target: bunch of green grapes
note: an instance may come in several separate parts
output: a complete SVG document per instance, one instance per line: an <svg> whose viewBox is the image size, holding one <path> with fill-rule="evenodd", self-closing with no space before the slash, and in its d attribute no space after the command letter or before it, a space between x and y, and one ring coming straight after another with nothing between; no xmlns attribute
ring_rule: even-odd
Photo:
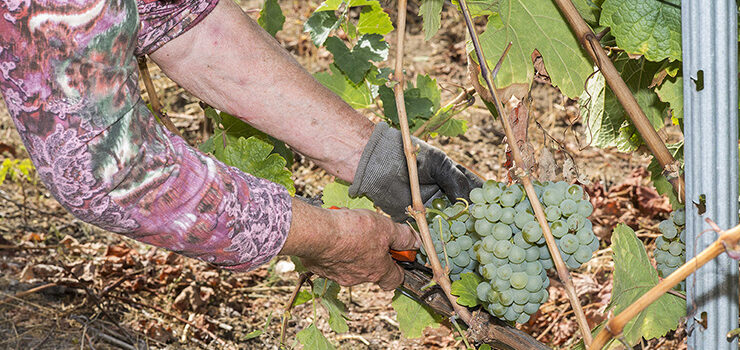
<svg viewBox="0 0 740 350"><path fill-rule="evenodd" d="M672 273L685 262L685 235L684 231L685 225L685 210L682 208L673 212L668 219L661 222L658 227L662 235L656 239L656 248L654 251L654 257L656 261L656 265L659 275L664 278ZM676 288L680 290L685 290L685 281L682 281Z"/></svg>
<svg viewBox="0 0 740 350"><path fill-rule="evenodd" d="M451 206L447 199L434 199L433 208L429 210L430 214L427 219L435 250L443 268L449 263L449 278L454 281L460 279L460 274L464 273L475 272L479 264L474 258L473 244L480 239L472 228L472 222L469 226L470 218L463 203L457 203ZM427 254L423 247L416 259L422 264L428 264Z"/></svg>

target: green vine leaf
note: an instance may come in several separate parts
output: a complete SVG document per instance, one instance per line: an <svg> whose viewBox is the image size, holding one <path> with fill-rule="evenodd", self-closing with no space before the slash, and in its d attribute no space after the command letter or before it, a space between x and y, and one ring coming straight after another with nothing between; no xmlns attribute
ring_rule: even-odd
<svg viewBox="0 0 740 350"><path fill-rule="evenodd" d="M679 124L679 120L683 120L683 80L681 75L674 77L667 77L662 84L655 90L661 101L668 103L672 111L672 120L674 124Z"/></svg>
<svg viewBox="0 0 740 350"><path fill-rule="evenodd" d="M320 72L313 75L316 79L340 97L351 106L356 109L362 109L374 106L374 98L373 94L366 84L354 85L335 65L331 65L330 68L331 73L327 72Z"/></svg>
<svg viewBox="0 0 740 350"><path fill-rule="evenodd" d="M329 34L340 26L341 22L336 16L333 11L315 11L304 24L304 31L309 33L314 44L318 47L322 46L329 36Z"/></svg>
<svg viewBox="0 0 740 350"><path fill-rule="evenodd" d="M299 342L303 345L305 349L316 350L334 350L335 348L317 328L313 322L312 324L302 330L298 332L296 336Z"/></svg>
<svg viewBox="0 0 740 350"><path fill-rule="evenodd" d="M488 0L489 4L499 3L497 12L500 17L501 25L490 19L485 32L480 37L480 42L489 66L493 68L509 42L513 44L496 77L496 84L500 89L516 83L530 84L533 78L533 71L531 54L536 49L541 53L553 84L565 95L572 98L578 97L583 91L585 79L593 72L592 63L553 1L499 0ZM468 51L473 52L470 44Z"/></svg>
<svg viewBox="0 0 740 350"><path fill-rule="evenodd" d="M497 14L499 1L501 0L472 0L470 1L466 1L471 17L488 16ZM452 2L456 7L460 11L462 11L458 0L452 0Z"/></svg>
<svg viewBox="0 0 740 350"><path fill-rule="evenodd" d="M591 95L590 99L586 92L580 97L585 100L581 104L581 114L588 117L589 133L587 137L587 144L602 148L615 147L622 152L631 152L637 149L643 142L614 93L609 89L605 89L603 76L598 72L589 80L587 90ZM614 65L621 74L625 82L632 92L641 108L645 113L653 127L657 130L664 126L664 119L667 114L667 104L661 101L653 89L649 88L656 73L660 68L660 64L648 61L643 58L632 60L625 54L619 54L614 60Z"/></svg>
<svg viewBox="0 0 740 350"><path fill-rule="evenodd" d="M411 88L404 91L405 102L407 115L411 129L418 128L422 123L430 118L434 113L434 103L428 98L422 96L420 88ZM380 99L383 103L384 114L388 121L395 126L399 126L399 121L397 113L397 108L393 90L384 85L379 88Z"/></svg>
<svg viewBox="0 0 740 350"><path fill-rule="evenodd" d="M375 34L365 34L359 40L355 46L351 51L342 40L336 37L329 37L326 41L326 49L333 54L336 66L355 84L360 84L373 66L370 61L382 62L387 58L389 47L381 35Z"/></svg>
<svg viewBox="0 0 740 350"><path fill-rule="evenodd" d="M653 156L647 169L651 175L651 180L658 193L665 195L669 198L671 205L674 209L674 210L685 206L680 201L672 185L663 173L663 169L655 158ZM674 159L678 160L683 170L684 159L683 152L683 142L678 142L680 143L667 145L668 150L672 153Z"/></svg>
<svg viewBox="0 0 740 350"><path fill-rule="evenodd" d="M444 4L444 0L423 0L419 10L419 14L423 19L423 28L425 35L425 40L429 40L437 33L441 26L441 13Z"/></svg>
<svg viewBox="0 0 740 350"><path fill-rule="evenodd" d="M265 0L264 5L260 12L260 15L258 19L258 24L274 37L276 33L282 29L285 21L285 17L282 12L277 0Z"/></svg>
<svg viewBox="0 0 740 350"><path fill-rule="evenodd" d="M643 244L637 237L632 229L623 224L619 224L613 231L612 240L612 249L614 256L614 281L611 304L615 315L623 311L651 288L658 284L659 280L657 273L650 262ZM686 315L686 305L682 299L673 295L665 294L627 323L623 331L623 337L631 346L635 345L643 338L650 339L663 336L670 330L675 330L678 325L680 319Z"/></svg>
<svg viewBox="0 0 740 350"><path fill-rule="evenodd" d="M457 303L464 306L471 307L477 306L479 304L479 300L477 296L477 286L481 283L482 279L475 273L465 273L461 275L459 280L452 282L451 291L452 295L458 296Z"/></svg>
<svg viewBox="0 0 740 350"><path fill-rule="evenodd" d="M338 294L340 290L340 286L336 282L322 278L318 278L313 281L313 288L312 290L314 297L320 300L322 306L325 308L329 315L328 323L333 330L338 333L343 333L348 331L348 326L346 322L347 312L345 304L338 299Z"/></svg>
<svg viewBox="0 0 740 350"><path fill-rule="evenodd" d="M273 147L270 143L256 136L253 136L246 139L242 137L225 147L222 160L226 165L234 166L245 172L253 175L279 184L287 188L292 197L295 193L295 189L291 177L291 173L286 167L286 160L278 154L272 153Z"/></svg>
<svg viewBox="0 0 740 350"><path fill-rule="evenodd" d="M572 2L580 14L583 18L589 25L594 26L598 25L601 9L598 4L591 0L573 0Z"/></svg>
<svg viewBox="0 0 740 350"><path fill-rule="evenodd" d="M394 30L393 24L388 14L385 12L377 1L372 1L370 6L365 6L362 10L358 22L357 29L360 34L372 34L385 35Z"/></svg>
<svg viewBox="0 0 740 350"><path fill-rule="evenodd" d="M316 12L323 11L333 11L338 10L342 3L348 3L349 7L363 6L368 5L379 5L378 0L352 0L348 1L344 0L326 0L315 10Z"/></svg>
<svg viewBox="0 0 740 350"><path fill-rule="evenodd" d="M417 338L422 336L423 330L427 327L438 328L443 318L438 315L431 309L404 295L400 292L396 291L392 301L392 305L397 314L397 319L401 333L407 338Z"/></svg>
<svg viewBox="0 0 740 350"><path fill-rule="evenodd" d="M611 33L616 39L618 47L629 53L643 55L646 59L656 62L661 61L667 58L671 60L681 60L681 12L679 0L648 1L640 0L605 0L602 6L600 25L611 28Z"/></svg>
<svg viewBox="0 0 740 350"><path fill-rule="evenodd" d="M349 186L335 181L325 186L322 194L323 208L328 208L335 206L340 208L357 209L363 209L374 210L374 205L371 200L364 196L356 198L350 198L348 191Z"/></svg>

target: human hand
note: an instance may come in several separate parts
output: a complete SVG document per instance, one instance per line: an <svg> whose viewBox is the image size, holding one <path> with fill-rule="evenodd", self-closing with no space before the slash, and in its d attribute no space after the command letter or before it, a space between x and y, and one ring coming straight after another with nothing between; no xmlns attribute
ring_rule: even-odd
<svg viewBox="0 0 740 350"><path fill-rule="evenodd" d="M411 203L411 198L406 161L400 131L389 127L385 122L377 124L369 141L365 147L352 184L349 189L351 196L367 195L379 207L397 221L401 221L407 218L406 209ZM483 180L450 158L442 151L413 136L412 143L418 147L417 162L422 201L425 202L440 190L453 202L458 198L469 199L468 195L471 189L482 186Z"/></svg>
<svg viewBox="0 0 740 350"><path fill-rule="evenodd" d="M367 282L375 283L385 290L392 290L403 282L403 271L390 256L389 250L419 250L420 243L417 237L408 226L395 223L388 218L368 210L350 210L346 209L328 210L313 207L294 199L294 218L289 236L281 253L298 256L309 271L330 279L344 286L349 286Z"/></svg>

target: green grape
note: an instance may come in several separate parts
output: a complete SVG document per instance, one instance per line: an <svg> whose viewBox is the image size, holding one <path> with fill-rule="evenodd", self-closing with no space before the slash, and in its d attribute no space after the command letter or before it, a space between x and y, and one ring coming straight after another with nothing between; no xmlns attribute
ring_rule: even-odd
<svg viewBox="0 0 740 350"><path fill-rule="evenodd" d="M510 283L508 279L503 279L497 278L493 280L492 281L492 289L496 290L497 291L502 292L510 289L511 287Z"/></svg>
<svg viewBox="0 0 740 350"><path fill-rule="evenodd" d="M530 276L540 276L540 273L541 275L543 269L541 264L539 262L535 261L536 262L530 262L526 263L525 272Z"/></svg>
<svg viewBox="0 0 740 350"><path fill-rule="evenodd" d="M568 233L568 225L566 221L562 220L558 220L556 221L555 221L550 224L550 228L552 233L555 238L560 238L564 236L564 235Z"/></svg>
<svg viewBox="0 0 740 350"><path fill-rule="evenodd" d="M502 190L496 186L489 186L483 190L485 201L488 203L494 203L498 201L502 193Z"/></svg>
<svg viewBox="0 0 740 350"><path fill-rule="evenodd" d="M459 255L461 251L459 244L455 241L451 241L446 244L446 250L448 257L455 257Z"/></svg>
<svg viewBox="0 0 740 350"><path fill-rule="evenodd" d="M466 228L466 230L469 232L474 231L475 218L474 218L471 214L465 222Z"/></svg>
<svg viewBox="0 0 740 350"><path fill-rule="evenodd" d="M548 260L540 260L540 262L543 266L544 269L552 269L554 266L554 264L552 260L550 259L546 259Z"/></svg>
<svg viewBox="0 0 740 350"><path fill-rule="evenodd" d="M588 246L595 238L595 237L592 232L584 231L583 229L578 231L575 235L578 240L579 244L583 246Z"/></svg>
<svg viewBox="0 0 740 350"><path fill-rule="evenodd" d="M666 252L658 249L655 249L653 254L657 265L662 265L666 263L668 255Z"/></svg>
<svg viewBox="0 0 740 350"><path fill-rule="evenodd" d="M541 245L543 246L539 246L539 252L541 260L550 260L551 258L551 256L548 248L547 245Z"/></svg>
<svg viewBox="0 0 740 350"><path fill-rule="evenodd" d="M658 226L659 230L661 231L665 239L666 239L670 240L674 238L678 235L678 231L672 220L663 220Z"/></svg>
<svg viewBox="0 0 740 350"><path fill-rule="evenodd" d="M522 272L526 271L526 263L522 262L523 263L517 263L509 262L509 266L511 267L513 272Z"/></svg>
<svg viewBox="0 0 740 350"><path fill-rule="evenodd" d="M526 251L526 261L531 262L535 262L539 260L540 256L539 248L536 246L532 246L524 251Z"/></svg>
<svg viewBox="0 0 740 350"><path fill-rule="evenodd" d="M528 302L530 293L526 290L524 289L520 289L522 290L514 290L513 292L513 296L514 302L515 304L523 306L524 305ZM523 312L523 308L522 310L519 312Z"/></svg>
<svg viewBox="0 0 740 350"><path fill-rule="evenodd" d="M506 321L514 322L519 318L519 314L511 308L508 308L503 316Z"/></svg>
<svg viewBox="0 0 740 350"><path fill-rule="evenodd" d="M548 186L543 190L542 195L542 199L544 203L548 206L557 206L563 201L564 197L564 193L554 186Z"/></svg>
<svg viewBox="0 0 740 350"><path fill-rule="evenodd" d="M535 276L528 276L528 281L525 287L528 292L534 293L542 289L543 283L543 282L539 275Z"/></svg>
<svg viewBox="0 0 740 350"><path fill-rule="evenodd" d="M502 223L508 225L514 223L516 214L516 210L512 208L502 208L502 211L501 209L502 214L499 220Z"/></svg>
<svg viewBox="0 0 740 350"><path fill-rule="evenodd" d="M537 221L531 221L525 225L522 229L522 233L523 237L526 241L530 243L534 243L538 241L543 235L542 229Z"/></svg>
<svg viewBox="0 0 740 350"><path fill-rule="evenodd" d="M484 301L487 301L489 303L499 303L500 301L500 293L494 290L491 290L487 295L487 299Z"/></svg>
<svg viewBox="0 0 740 350"><path fill-rule="evenodd" d="M456 239L457 242L460 246L461 250L465 250L466 251L470 249L473 245L473 239L469 236L462 236Z"/></svg>
<svg viewBox="0 0 740 350"><path fill-rule="evenodd" d="M433 242L433 246L434 246L436 252L440 252L443 251L443 247L442 243L438 240L437 240Z"/></svg>
<svg viewBox="0 0 740 350"><path fill-rule="evenodd" d="M464 268L469 265L471 260L469 255L465 251L461 251L453 260L453 263L458 266L462 268Z"/></svg>
<svg viewBox="0 0 740 350"><path fill-rule="evenodd" d="M512 230L508 225L501 223L497 223L493 225L492 234L492 236L498 240L509 240L512 236Z"/></svg>
<svg viewBox="0 0 740 350"><path fill-rule="evenodd" d="M677 256L681 256L684 252L684 245L679 242L675 241L670 243L668 250L671 255Z"/></svg>
<svg viewBox="0 0 740 350"><path fill-rule="evenodd" d="M502 266L510 264L507 258L499 258L494 255L493 259L493 263L494 265L499 267Z"/></svg>
<svg viewBox="0 0 740 350"><path fill-rule="evenodd" d="M584 227L587 220L585 217L579 214L575 213L570 216L567 220L567 222L569 230L576 231Z"/></svg>
<svg viewBox="0 0 740 350"><path fill-rule="evenodd" d="M514 312L518 314L522 314L523 312L523 305L519 304L515 303L510 306L510 307ZM516 290L512 293L516 294Z"/></svg>
<svg viewBox="0 0 740 350"><path fill-rule="evenodd" d="M506 310L505 306L504 306L499 303L494 303L496 304L489 304L489 308L486 309L492 314L498 317L502 317L505 314Z"/></svg>
<svg viewBox="0 0 740 350"><path fill-rule="evenodd" d="M517 204L514 208L517 212L526 212L530 214L534 214L534 212L530 203L528 199L524 198L522 201Z"/></svg>
<svg viewBox="0 0 740 350"><path fill-rule="evenodd" d="M447 206L447 201L443 198L437 198L432 201L432 207L438 210L444 210Z"/></svg>
<svg viewBox="0 0 740 350"><path fill-rule="evenodd" d="M513 301L513 294L511 289L505 289L507 290L500 291L500 297L499 295L500 303L505 306L509 306L512 305Z"/></svg>
<svg viewBox="0 0 740 350"><path fill-rule="evenodd" d="M524 262L526 257L526 253L524 249L518 246L514 245L510 250L509 255L509 260L515 264L518 264Z"/></svg>
<svg viewBox="0 0 740 350"><path fill-rule="evenodd" d="M668 250L668 245L670 242L662 236L660 236L656 239L655 244L656 242L656 248L666 251Z"/></svg>
<svg viewBox="0 0 740 350"><path fill-rule="evenodd" d="M583 198L584 192L582 187L576 184L574 184L569 186L568 185L565 195L566 198L571 199L575 201L579 200Z"/></svg>
<svg viewBox="0 0 740 350"><path fill-rule="evenodd" d="M515 322L520 324L524 324L528 322L531 316L525 313L523 313L519 315Z"/></svg>
<svg viewBox="0 0 740 350"><path fill-rule="evenodd" d="M453 281L459 279L459 275L462 271L463 269L464 268L460 266L456 264L455 265L454 259L452 259L450 271L450 277Z"/></svg>
<svg viewBox="0 0 740 350"><path fill-rule="evenodd" d="M487 209L485 218L492 223L500 220L502 213L502 209L498 204L494 203L490 204L489 204Z"/></svg>
<svg viewBox="0 0 740 350"><path fill-rule="evenodd" d="M493 252L496 257L503 259L507 258L512 247L512 246L511 242L507 241L498 241L496 244Z"/></svg>
<svg viewBox="0 0 740 350"><path fill-rule="evenodd" d="M481 240L482 248L485 250L489 252L493 252L495 248L495 246L498 242L500 240L498 240L493 236L486 236Z"/></svg>
<svg viewBox="0 0 740 350"><path fill-rule="evenodd" d="M568 254L573 254L577 250L579 245L578 240L575 235L571 234L567 234L561 238L559 246L563 251L564 252Z"/></svg>
<svg viewBox="0 0 740 350"><path fill-rule="evenodd" d="M672 213L672 219L676 226L684 226L685 224L685 209L683 208L679 208Z"/></svg>
<svg viewBox="0 0 740 350"><path fill-rule="evenodd" d="M496 276L500 279L504 280L508 280L510 279L513 272L510 266L507 265L499 267L496 271Z"/></svg>
<svg viewBox="0 0 740 350"><path fill-rule="evenodd" d="M492 264L488 264L484 265L481 265L479 268L481 276L482 276L487 280L491 280L495 275L496 271L496 267L491 265Z"/></svg>
<svg viewBox="0 0 740 350"><path fill-rule="evenodd" d="M494 256L492 252L487 251L483 249L479 249L476 253L476 257L478 261L481 265L485 265L489 264L493 262Z"/></svg>
<svg viewBox="0 0 740 350"><path fill-rule="evenodd" d="M576 269L580 267L581 265L582 264L578 262L574 256L569 256L567 260L565 262L569 269Z"/></svg>
<svg viewBox="0 0 740 350"><path fill-rule="evenodd" d="M532 221L535 220L534 216L526 212L517 212L515 216L515 218L514 222L517 228L522 229L527 223Z"/></svg>
<svg viewBox="0 0 740 350"><path fill-rule="evenodd" d="M485 191L481 188L475 188L470 191L469 195L470 199L473 203L480 204L484 203L486 202L484 192Z"/></svg>
<svg viewBox="0 0 740 350"><path fill-rule="evenodd" d="M588 245L589 249L593 252L594 252L597 250L598 250L600 242L599 241L595 236L594 238Z"/></svg>
<svg viewBox="0 0 740 350"><path fill-rule="evenodd" d="M467 228L465 223L464 222L456 220L452 222L450 226L450 230L455 237L460 237L466 233L467 233Z"/></svg>
<svg viewBox="0 0 740 350"><path fill-rule="evenodd" d="M512 275L510 279L511 286L516 289L523 289L526 285L528 281L528 277L526 273L527 272L519 271L521 272L516 272L512 273Z"/></svg>
<svg viewBox="0 0 740 350"><path fill-rule="evenodd" d="M525 305L524 306L524 310L525 314L532 315L537 312L538 308L539 310L540 304L537 302L529 302ZM529 295L537 297L539 296L539 294L533 293Z"/></svg>
<svg viewBox="0 0 740 350"><path fill-rule="evenodd" d="M560 203L559 208L563 216L570 216L575 213L577 212L577 206L576 202L571 199L565 199Z"/></svg>
<svg viewBox="0 0 740 350"><path fill-rule="evenodd" d="M517 204L517 203L520 198L516 196L516 194L508 189L502 193L499 199L501 206L506 207L512 207Z"/></svg>
<svg viewBox="0 0 740 350"><path fill-rule="evenodd" d="M484 236L489 236L492 232L493 224L484 218L476 220L475 226L475 230L479 235Z"/></svg>
<svg viewBox="0 0 740 350"><path fill-rule="evenodd" d="M591 203L587 200L581 200L577 201L577 213L587 218L593 213L593 207Z"/></svg>
<svg viewBox="0 0 740 350"><path fill-rule="evenodd" d="M514 245L519 247L523 249L527 249L527 248L531 247L532 244L526 241L523 236L521 232L517 232L513 237L512 242Z"/></svg>
<svg viewBox="0 0 740 350"><path fill-rule="evenodd" d="M558 206L548 206L544 211L547 219L549 222L553 222L560 219L561 215L561 212Z"/></svg>
<svg viewBox="0 0 740 350"><path fill-rule="evenodd" d="M590 260L593 252L588 246L581 245L576 251L573 255L575 259L579 264L583 264Z"/></svg>
<svg viewBox="0 0 740 350"><path fill-rule="evenodd" d="M472 204L470 208L470 214L476 219L482 219L484 218L486 213L487 207L485 204Z"/></svg>
<svg viewBox="0 0 740 350"><path fill-rule="evenodd" d="M546 289L544 289L540 291L541 295L540 304L543 304L548 301L549 297L549 294ZM549 284L549 279L547 279L545 284Z"/></svg>
<svg viewBox="0 0 740 350"><path fill-rule="evenodd" d="M539 302L541 298L540 292L541 294L542 290L539 291L535 293L530 293L528 303L531 304L536 304L539 309Z"/></svg>
<svg viewBox="0 0 740 350"><path fill-rule="evenodd" d="M482 301L487 301L488 297L488 294L492 291L491 286L490 284L484 281L484 282L479 283L476 289L478 299Z"/></svg>

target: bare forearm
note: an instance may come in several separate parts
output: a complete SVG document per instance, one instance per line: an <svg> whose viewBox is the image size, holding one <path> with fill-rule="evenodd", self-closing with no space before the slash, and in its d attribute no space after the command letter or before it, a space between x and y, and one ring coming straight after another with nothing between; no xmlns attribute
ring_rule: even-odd
<svg viewBox="0 0 740 350"><path fill-rule="evenodd" d="M271 37L231 1L221 1L210 15L192 29L150 55L170 77L192 93L214 106L237 116L263 131L286 142L299 152L312 159L326 170L344 180L352 180L363 149L372 131L372 123L319 83L307 72Z"/></svg>

